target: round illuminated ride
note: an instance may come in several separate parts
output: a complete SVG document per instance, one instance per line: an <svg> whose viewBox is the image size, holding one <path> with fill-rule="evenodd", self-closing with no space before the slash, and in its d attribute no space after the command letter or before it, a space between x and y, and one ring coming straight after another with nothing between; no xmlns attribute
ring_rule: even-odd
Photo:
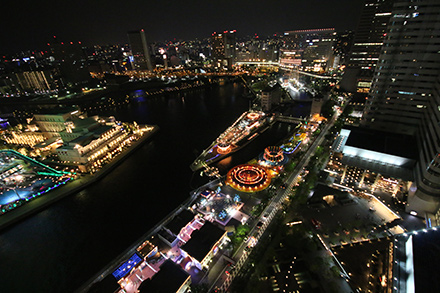
<svg viewBox="0 0 440 293"><path fill-rule="evenodd" d="M257 165L248 165L246 164L237 166L230 170L227 174L226 183L235 189L240 191L249 192L253 192L263 190L269 186L271 179L265 168Z"/></svg>
<svg viewBox="0 0 440 293"><path fill-rule="evenodd" d="M266 161L274 163L278 163L284 160L283 150L279 147L275 146L268 146L264 151L264 152L263 156Z"/></svg>
<svg viewBox="0 0 440 293"><path fill-rule="evenodd" d="M264 166L280 166L285 165L288 161L288 157L283 153L285 153L282 147L274 146L268 146L264 151L259 157L259 163Z"/></svg>
<svg viewBox="0 0 440 293"><path fill-rule="evenodd" d="M260 114L253 112L251 112L247 114L246 118L250 120L255 120L259 118L260 118Z"/></svg>
<svg viewBox="0 0 440 293"><path fill-rule="evenodd" d="M221 142L222 143L218 143L217 148L217 153L222 154L227 154L231 152L231 146L229 144Z"/></svg>

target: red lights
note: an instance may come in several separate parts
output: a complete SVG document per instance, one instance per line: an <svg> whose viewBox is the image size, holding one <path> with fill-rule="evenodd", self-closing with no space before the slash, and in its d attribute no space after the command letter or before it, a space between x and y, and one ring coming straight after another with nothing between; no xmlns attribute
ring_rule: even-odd
<svg viewBox="0 0 440 293"><path fill-rule="evenodd" d="M240 191L249 192L253 192L263 190L269 186L270 182L270 176L267 172L265 168L257 165L245 165L247 164L237 166L229 171L227 175L226 183L232 187Z"/></svg>
<svg viewBox="0 0 440 293"><path fill-rule="evenodd" d="M264 154L263 156L265 160L274 163L278 163L284 160L283 150L280 147L274 146L270 146L265 149Z"/></svg>

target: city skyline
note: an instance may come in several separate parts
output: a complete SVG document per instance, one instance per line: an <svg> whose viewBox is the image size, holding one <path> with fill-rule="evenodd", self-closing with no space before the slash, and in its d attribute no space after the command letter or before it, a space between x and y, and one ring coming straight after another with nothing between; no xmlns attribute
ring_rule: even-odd
<svg viewBox="0 0 440 293"><path fill-rule="evenodd" d="M320 28L325 27L334 27L338 30L355 29L364 2L360 0L353 1L343 0L322 3L316 0L309 2L282 0L273 6L261 1L254 2L243 1L239 2L225 1L217 4L199 1L185 2L179 2L163 1L155 3L144 3L124 2L126 8L121 8L117 2L93 3L84 4L79 2L69 3L69 6L59 2L50 4L28 3L24 9L15 3L5 3L4 11L19 11L18 16L13 20L4 17L1 24L5 29L0 34L0 38L7 41L0 46L0 55L13 54L21 51L34 50L44 50L54 35L65 41L80 41L85 45L128 43L127 31L144 28L147 35L148 41L159 41L177 39L184 39L207 38L215 31L222 31L226 29L236 29L239 36L254 34L265 36L283 32L287 30Z"/></svg>
<svg viewBox="0 0 440 293"><path fill-rule="evenodd" d="M111 1L4 4L4 11L16 18L3 18L0 49L0 268L4 292L179 292L337 292L440 292L440 280L435 277L440 254L435 248L440 239L440 0L388 0L286 1L142 1L115 2Z"/></svg>

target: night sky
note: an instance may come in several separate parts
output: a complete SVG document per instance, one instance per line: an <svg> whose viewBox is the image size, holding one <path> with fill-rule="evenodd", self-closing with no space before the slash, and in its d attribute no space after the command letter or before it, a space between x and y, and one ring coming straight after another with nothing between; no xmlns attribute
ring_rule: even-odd
<svg viewBox="0 0 440 293"><path fill-rule="evenodd" d="M14 53L23 50L43 50L54 34L62 41L81 41L84 45L127 43L126 31L144 28L150 41L159 41L177 39L186 40L210 36L212 32L236 29L238 36L257 34L263 36L288 30L334 27L338 30L355 29L363 4L364 0L277 0L273 1L251 0L226 0L222 1L210 0L164 0L160 1L148 0L139 1L129 0L117 1L113 0L71 1L2 1L2 16L0 20L0 54Z"/></svg>

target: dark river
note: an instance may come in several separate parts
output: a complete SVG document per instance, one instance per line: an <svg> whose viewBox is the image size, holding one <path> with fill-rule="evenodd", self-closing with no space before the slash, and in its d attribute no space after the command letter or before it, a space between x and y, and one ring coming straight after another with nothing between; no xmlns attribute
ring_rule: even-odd
<svg viewBox="0 0 440 293"><path fill-rule="evenodd" d="M113 115L117 120L159 125L160 130L152 139L130 155L127 159L102 180L78 193L59 201L48 208L0 232L0 292L72 292L102 269L187 198L192 190L206 182L207 178L201 178L198 171L194 175L189 166L196 156L249 107L249 101L242 97L243 87L238 82L221 86L147 98L142 91L128 92L115 92L107 96L129 95L138 96L132 103L112 108L108 107L88 114ZM223 174L232 166L246 162L259 154L266 146L275 144L282 139L293 126L278 123L246 147L218 164ZM306 116L309 110L308 106L298 109L298 116Z"/></svg>

